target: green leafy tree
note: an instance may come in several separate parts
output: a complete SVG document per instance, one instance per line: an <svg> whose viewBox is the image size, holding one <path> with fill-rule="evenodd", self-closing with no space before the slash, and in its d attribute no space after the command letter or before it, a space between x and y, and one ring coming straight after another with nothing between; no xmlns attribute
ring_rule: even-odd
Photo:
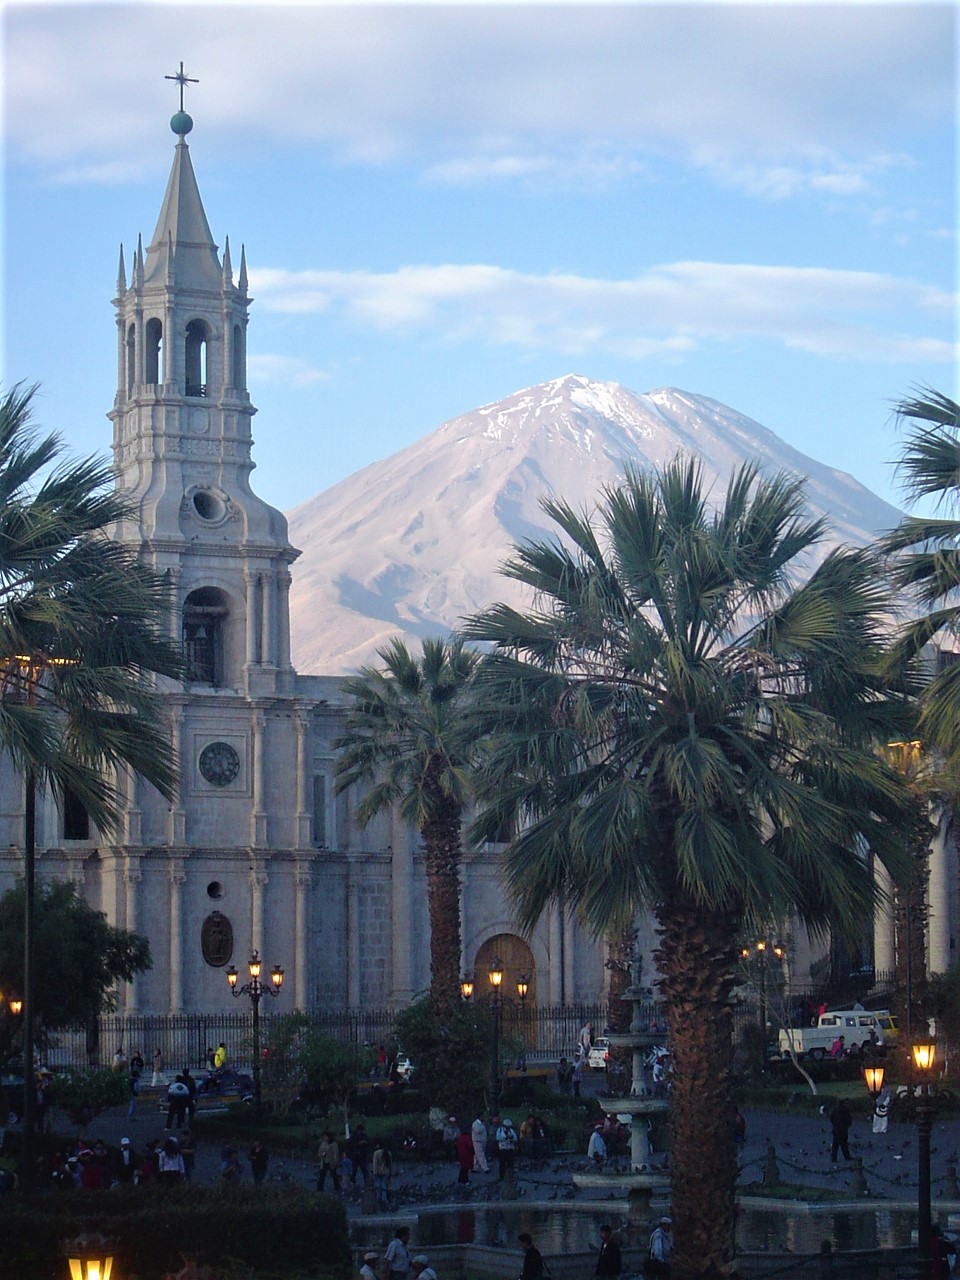
<svg viewBox="0 0 960 1280"><path fill-rule="evenodd" d="M108 1069L86 1070L67 1068L55 1075L47 1088L47 1102L65 1112L79 1132L98 1115L107 1110L125 1103L129 1097L129 1083L126 1073L112 1071Z"/></svg>
<svg viewBox="0 0 960 1280"><path fill-rule="evenodd" d="M67 461L58 436L38 437L31 426L31 403L35 390L16 386L0 400L0 744L20 772L77 799L102 830L115 827L121 809L112 771L134 769L171 799L175 781L175 754L159 723L153 673L175 677L181 672L180 654L168 642L164 581L128 547L110 539L110 531L131 514L127 501L113 489L111 465L95 460Z"/></svg>
<svg viewBox="0 0 960 1280"><path fill-rule="evenodd" d="M434 1105L462 1117L465 1112L476 1113L483 1105L490 1078L493 1035L490 1010L484 1006L463 1004L452 1007L440 1014L432 1000L425 998L412 1004L398 1014L396 1022L397 1041L413 1062L415 1070L413 1085ZM500 1069L516 1055L516 1046L504 1038L501 1044Z"/></svg>
<svg viewBox="0 0 960 1280"><path fill-rule="evenodd" d="M596 524L561 501L544 502L563 540L522 544L503 571L533 590L538 607L527 613L499 603L468 623L466 637L496 646L475 676L477 734L486 737L476 840L513 825L519 833L506 850L506 873L523 925L532 926L551 902L572 903L599 936L628 927L638 911L651 910L659 923L658 971L668 1017L674 1067L671 1106L675 1277L725 1273L734 1259L735 1184L732 988L736 980L736 938L792 913L817 935L831 929L850 934L874 908L874 886L863 848L901 875L903 781L874 748L904 732L904 699L886 678L882 660L888 598L868 552L830 551L802 586L793 586L823 537L825 525L804 515L802 484L786 475L763 479L754 466L739 467L712 503L697 462L680 457L659 472L628 472L623 484L603 492Z"/></svg>
<svg viewBox="0 0 960 1280"><path fill-rule="evenodd" d="M376 1062L376 1053L371 1047L340 1041L312 1029L302 1036L299 1048L300 1062L303 1073L303 1095L311 1101L336 1105L343 1110L345 1134L349 1137L349 1102L361 1081L368 1078Z"/></svg>
<svg viewBox="0 0 960 1280"><path fill-rule="evenodd" d="M344 686L354 700L345 731L335 746L342 752L337 767L337 793L361 782L370 786L357 807L357 819L364 826L378 813L396 806L401 818L418 828L425 852L430 927L431 995L441 1009L450 1009L458 1002L461 958L460 917L460 878L462 814L470 792L467 741L462 723L471 678L478 656L459 641L424 640L420 657L414 657L400 639L378 651L384 669L365 668Z"/></svg>
<svg viewBox="0 0 960 1280"><path fill-rule="evenodd" d="M311 1019L301 1011L272 1017L266 1026L261 1071L263 1092L269 1097L275 1111L282 1115L287 1115L300 1093L304 1083L304 1069L301 1058L302 1050L312 1031Z"/></svg>
<svg viewBox="0 0 960 1280"><path fill-rule="evenodd" d="M913 502L931 499L942 509L934 516L908 516L881 543L891 558L895 585L918 603L922 615L903 629L893 659L914 656L942 630L956 639L960 634L960 606L957 595L960 584L960 521L957 517L960 500L960 404L930 388L923 388L919 396L902 400L897 409L899 421L910 425L899 468L905 494ZM944 753L956 773L960 760L960 662L936 672L922 694L919 735L927 749L936 748Z"/></svg>
<svg viewBox="0 0 960 1280"><path fill-rule="evenodd" d="M38 1020L47 1031L87 1024L116 1005L116 985L128 981L151 966L148 940L133 932L111 926L104 915L82 900L71 882L52 882L38 885L35 904L35 937L36 943L35 998ZM22 883L0 897L0 990L8 994L23 991L24 928L24 888ZM0 1020L0 1062L19 1052L18 1023L13 1019Z"/></svg>

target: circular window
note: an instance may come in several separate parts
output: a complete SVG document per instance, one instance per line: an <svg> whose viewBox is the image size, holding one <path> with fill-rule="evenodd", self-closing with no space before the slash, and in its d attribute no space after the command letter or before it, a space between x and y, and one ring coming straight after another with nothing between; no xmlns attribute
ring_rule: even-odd
<svg viewBox="0 0 960 1280"><path fill-rule="evenodd" d="M212 899L217 900L223 897L223 887L221 883L217 881L211 881L207 887L207 895Z"/></svg>
<svg viewBox="0 0 960 1280"><path fill-rule="evenodd" d="M240 758L234 747L227 743L220 741L207 745L199 755L199 770L206 781L218 787L225 787L235 780L240 770Z"/></svg>
<svg viewBox="0 0 960 1280"><path fill-rule="evenodd" d="M225 509L222 499L212 491L204 489L198 489L193 495L193 504L196 514L205 521L217 521L223 518Z"/></svg>

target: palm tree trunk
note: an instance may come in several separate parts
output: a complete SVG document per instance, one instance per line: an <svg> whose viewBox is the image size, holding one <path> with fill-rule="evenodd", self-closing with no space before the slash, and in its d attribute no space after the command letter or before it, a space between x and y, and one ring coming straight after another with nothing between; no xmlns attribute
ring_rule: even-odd
<svg viewBox="0 0 960 1280"><path fill-rule="evenodd" d="M610 1030L617 1033L629 1032L633 1011L632 1002L622 995L631 985L631 963L637 931L632 926L612 932L607 939L608 954L606 964L609 973L607 1022ZM610 1049L610 1062L623 1072L622 1081L625 1093L632 1085L632 1050L621 1048Z"/></svg>
<svg viewBox="0 0 960 1280"><path fill-rule="evenodd" d="M929 875L929 848L933 830L929 815L929 806L925 795L913 795L911 803L914 810L908 839L910 869L908 883L895 887L894 894L895 981L896 985L894 1004L904 1042L927 1033L926 1012L927 963L926 946L927 918L927 887Z"/></svg>
<svg viewBox="0 0 960 1280"><path fill-rule="evenodd" d="M733 1017L731 994L735 981L735 957L732 942L736 935L736 921L688 902L662 908L658 913L662 938L656 957L669 1026L672 1061L672 1084L670 1114L672 1146L672 1206L674 1245L672 1276L677 1280L727 1272L733 1263L735 1243L735 1190L737 1167L734 1136L736 1112L731 1071L733 1055Z"/></svg>
<svg viewBox="0 0 960 1280"><path fill-rule="evenodd" d="M420 829L425 851L430 926L431 984L431 997L438 1012L455 1007L459 1000L461 948L460 913L461 810L459 804L447 797L441 797L434 807L434 817Z"/></svg>

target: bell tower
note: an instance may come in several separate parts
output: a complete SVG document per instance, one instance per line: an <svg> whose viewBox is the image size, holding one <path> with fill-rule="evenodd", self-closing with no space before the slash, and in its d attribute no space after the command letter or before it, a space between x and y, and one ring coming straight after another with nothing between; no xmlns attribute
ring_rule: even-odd
<svg viewBox="0 0 960 1280"><path fill-rule="evenodd" d="M190 82L180 68L181 107L169 122L177 139L171 171L155 230L145 252L139 237L128 282L122 245L115 305L118 333L118 384L111 417L117 484L130 498L132 512L117 534L168 575L177 608L176 625L188 666L188 685L195 690L231 689L255 698L292 691L289 633L289 566L299 553L289 544L285 517L254 494L250 486L253 407L246 386L246 337L250 302L244 249L235 283L228 239L221 260L203 207L186 140L194 121L183 109L183 86Z"/></svg>

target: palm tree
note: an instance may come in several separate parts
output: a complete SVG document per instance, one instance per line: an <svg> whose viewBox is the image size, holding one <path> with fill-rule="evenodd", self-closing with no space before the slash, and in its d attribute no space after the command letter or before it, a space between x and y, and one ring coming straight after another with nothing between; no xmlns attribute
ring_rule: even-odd
<svg viewBox="0 0 960 1280"><path fill-rule="evenodd" d="M899 421L913 423L899 466L908 500L935 499L945 512L939 516L908 516L882 540L882 546L891 557L895 584L902 590L912 593L923 615L904 628L893 657L914 656L942 630L956 638L960 635L960 519L956 518L960 496L960 404L928 387L918 397L905 399L896 407ZM960 766L960 662L937 671L922 695L919 733L926 747L940 749L953 766Z"/></svg>
<svg viewBox="0 0 960 1280"><path fill-rule="evenodd" d="M401 817L418 828L425 851L431 936L431 994L438 1010L458 1000L461 956L460 919L460 876L462 816L469 794L469 772L463 718L470 680L479 656L458 640L424 639L420 658L413 656L401 639L397 638L378 652L384 669L365 668L345 685L354 700L345 731L336 744L342 753L337 766L337 794L360 782L372 784L357 806L357 818L364 826L378 813L397 805Z"/></svg>
<svg viewBox="0 0 960 1280"><path fill-rule="evenodd" d="M874 889L863 846L900 875L904 846L896 831L904 789L898 774L872 748L903 733L902 697L885 689L881 663L886 597L869 553L834 550L799 588L790 579L824 535L823 522L804 518L802 484L784 475L764 480L752 465L738 468L713 512L698 463L679 457L659 473L633 473L601 496L599 527L561 501L544 502L563 539L519 545L503 572L533 590L537 607L525 613L499 603L470 621L464 634L496 646L475 674L477 734L484 739L477 840L515 821L520 832L506 851L506 874L523 923L531 928L551 901L572 901L598 936L628 925L638 911L653 910L658 921L660 990L667 1008L674 1064L671 1112L676 1276L724 1272L733 1260L735 1159L731 997L741 932L793 912L810 931L853 930L873 908Z"/></svg>
<svg viewBox="0 0 960 1280"><path fill-rule="evenodd" d="M176 757L159 724L153 674L177 677L181 659L166 637L167 600L162 580L129 549L110 539L110 529L130 513L126 501L113 488L111 466L95 460L67 461L58 436L38 437L31 424L31 403L36 389L17 385L0 400L0 742L21 773L81 802L101 831L115 828L122 806L111 773L129 768L148 779L168 798L173 796Z"/></svg>

